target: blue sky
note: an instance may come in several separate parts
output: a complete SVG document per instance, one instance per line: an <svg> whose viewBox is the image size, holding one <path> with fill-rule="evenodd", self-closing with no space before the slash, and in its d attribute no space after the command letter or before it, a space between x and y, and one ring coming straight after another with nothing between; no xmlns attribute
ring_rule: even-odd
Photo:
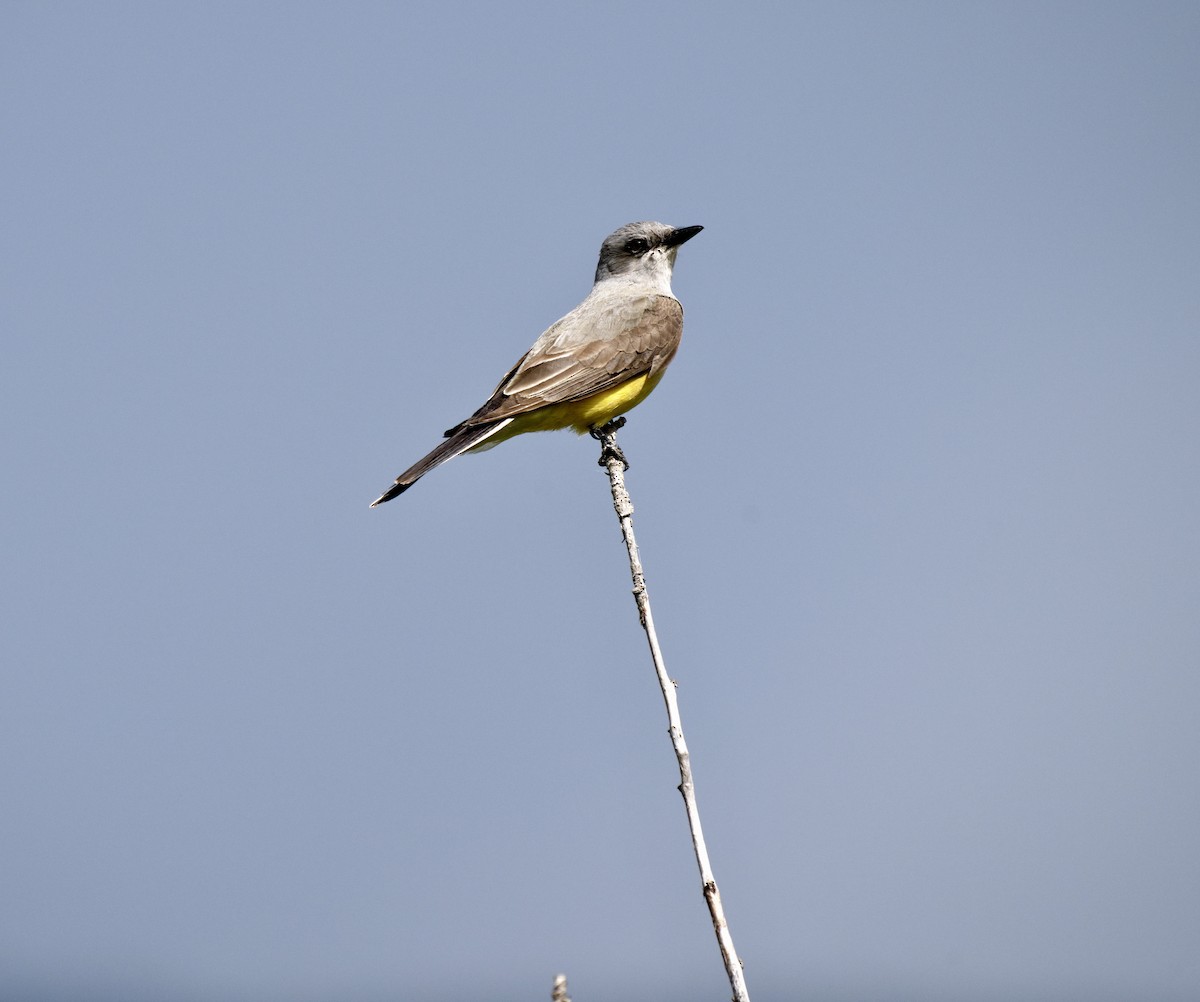
<svg viewBox="0 0 1200 1002"><path fill-rule="evenodd" d="M236 4L8 4L0 34L0 273L4 695L0 703L0 995L31 1000L540 999L564 970L576 999L728 997L697 883L669 744L595 444L568 434L529 436L440 468L397 501L371 512L367 502L478 404L539 333L587 293L601 238L635 218L706 226L680 253L674 287L687 312L684 344L665 381L621 434L660 637L679 690L713 862L754 999L1186 999L1200 994L1200 728L1200 103L1200 13L1194 4Z"/></svg>

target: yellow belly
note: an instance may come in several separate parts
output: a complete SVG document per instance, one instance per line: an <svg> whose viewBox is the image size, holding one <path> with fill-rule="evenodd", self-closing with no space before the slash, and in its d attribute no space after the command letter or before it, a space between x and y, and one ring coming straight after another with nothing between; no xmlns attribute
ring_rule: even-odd
<svg viewBox="0 0 1200 1002"><path fill-rule="evenodd" d="M592 426L602 424L631 409L647 397L661 379L661 370L652 378L647 374L639 375L618 386L580 400L548 405L517 417L507 426L472 451L482 451L510 438L527 432L556 430L571 428L580 434L587 432Z"/></svg>

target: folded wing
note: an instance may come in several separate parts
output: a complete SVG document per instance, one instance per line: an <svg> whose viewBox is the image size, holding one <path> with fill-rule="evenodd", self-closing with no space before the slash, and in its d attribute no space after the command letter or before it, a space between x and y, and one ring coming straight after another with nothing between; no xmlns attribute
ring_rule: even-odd
<svg viewBox="0 0 1200 1002"><path fill-rule="evenodd" d="M544 332L521 360L506 375L487 402L469 418L446 433L451 436L465 428L515 417L550 404L578 401L613 388L643 374L655 375L671 360L681 342L683 309L675 298L655 293L630 297L626 294L607 300L587 300Z"/></svg>

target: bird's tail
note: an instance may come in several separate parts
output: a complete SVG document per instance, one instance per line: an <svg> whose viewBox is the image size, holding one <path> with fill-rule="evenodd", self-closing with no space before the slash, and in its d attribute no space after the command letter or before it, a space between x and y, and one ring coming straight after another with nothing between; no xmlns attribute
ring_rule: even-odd
<svg viewBox="0 0 1200 1002"><path fill-rule="evenodd" d="M475 426L461 425L447 433L446 439L427 455L397 477L395 483L369 506L372 508L391 500L401 494L432 469L479 445L509 424L513 418L509 418Z"/></svg>

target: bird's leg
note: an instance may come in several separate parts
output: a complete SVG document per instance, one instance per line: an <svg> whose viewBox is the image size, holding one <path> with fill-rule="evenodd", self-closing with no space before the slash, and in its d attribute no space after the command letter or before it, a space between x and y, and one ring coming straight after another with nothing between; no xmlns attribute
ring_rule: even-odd
<svg viewBox="0 0 1200 1002"><path fill-rule="evenodd" d="M629 464L623 452L617 443L615 437L617 431L625 425L626 421L625 417L619 415L603 425L592 425L589 431L590 436L602 444L601 456L597 464L603 467L607 467L609 461L613 459L619 460L625 470L629 470Z"/></svg>

